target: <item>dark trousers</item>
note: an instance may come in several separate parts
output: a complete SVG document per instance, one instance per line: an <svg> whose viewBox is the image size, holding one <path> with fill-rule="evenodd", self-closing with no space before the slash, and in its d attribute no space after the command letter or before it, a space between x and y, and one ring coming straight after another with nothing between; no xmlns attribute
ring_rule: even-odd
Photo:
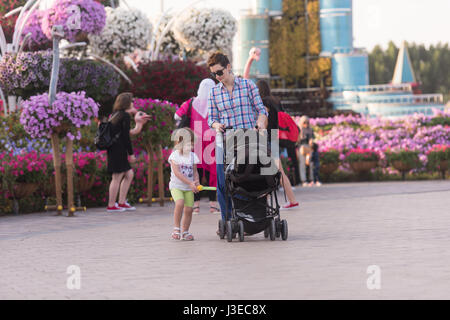
<svg viewBox="0 0 450 320"><path fill-rule="evenodd" d="M285 148L287 149L288 157L291 158L294 169L294 180L291 185L298 185L300 182L300 178L299 163L297 158L295 142L293 142L289 140L279 140L280 150L281 148Z"/></svg>
<svg viewBox="0 0 450 320"><path fill-rule="evenodd" d="M216 191L207 190L209 191L204 190L206 191L204 191L197 193L194 194L194 201L200 201L201 197L202 194L206 194L209 198L209 201L213 202L216 201ZM208 183L209 185L210 173L209 171L202 168L198 168L198 170L200 184L204 175L205 179Z"/></svg>
<svg viewBox="0 0 450 320"><path fill-rule="evenodd" d="M313 173L313 179L314 183L319 182L320 182L319 176L319 172L320 164L314 164ZM312 163L311 165L313 165Z"/></svg>

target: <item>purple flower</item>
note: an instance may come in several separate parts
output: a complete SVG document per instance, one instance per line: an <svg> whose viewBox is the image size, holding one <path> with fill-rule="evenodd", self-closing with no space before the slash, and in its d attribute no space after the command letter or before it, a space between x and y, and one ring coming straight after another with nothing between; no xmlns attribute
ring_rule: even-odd
<svg viewBox="0 0 450 320"><path fill-rule="evenodd" d="M51 33L53 25L60 25L64 26L64 30L65 38L71 42L74 42L79 33L94 34L100 34L104 27L106 22L106 13L103 5L93 0L56 0L51 7L45 13L42 23L42 29L47 38L51 39ZM76 22L76 12L71 11L72 6L77 6L80 10L80 29L72 28L73 22L71 25L72 20Z"/></svg>
<svg viewBox="0 0 450 320"><path fill-rule="evenodd" d="M31 97L30 99L23 102L23 109L20 120L26 132L33 138L49 138L53 132L54 128L61 126L62 123L68 123L70 127L67 137L72 140L77 139L81 139L79 128L90 125L93 118L98 117L98 104L92 98L86 97L85 92L70 93L60 92L56 94L56 100L50 108L47 93L40 95ZM47 120L43 121L44 117Z"/></svg>

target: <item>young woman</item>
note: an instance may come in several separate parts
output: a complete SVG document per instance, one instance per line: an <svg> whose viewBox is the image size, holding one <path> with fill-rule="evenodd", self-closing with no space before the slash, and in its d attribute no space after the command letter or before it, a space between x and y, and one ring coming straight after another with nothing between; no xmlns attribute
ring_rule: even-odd
<svg viewBox="0 0 450 320"><path fill-rule="evenodd" d="M109 198L107 212L114 212L133 211L137 210L126 202L127 194L134 176L130 163L135 163L136 159L133 152L130 135L136 135L140 133L143 126L149 119L147 115L138 114L133 104L133 95L130 93L122 93L117 97L113 107L113 113L110 119L112 125L111 132L112 135L120 134L118 140L107 151L108 172L112 174L112 180L109 189ZM130 131L131 115L135 115L136 127ZM118 194L119 198L118 204L116 203Z"/></svg>
<svg viewBox="0 0 450 320"><path fill-rule="evenodd" d="M289 178L288 178L283 169L279 156L275 161L278 168L282 174L281 183L286 193L289 202L282 206L282 210L285 210L297 207L299 206L299 203L296 201ZM279 129L278 120L278 110L276 106L276 101L273 97L267 96L262 99L262 100L265 107L269 115L268 118L268 126L269 134L271 129ZM270 133L269 136L269 141L271 141L270 138Z"/></svg>
<svg viewBox="0 0 450 320"><path fill-rule="evenodd" d="M307 157L309 157L311 153L311 148L314 138L315 138L313 130L310 126L309 117L303 115L300 120L300 126L299 143L298 141L299 147L297 150L300 161L300 173L302 184L305 187L309 186L306 174L306 167ZM313 166L309 165L309 180L312 181L313 173Z"/></svg>

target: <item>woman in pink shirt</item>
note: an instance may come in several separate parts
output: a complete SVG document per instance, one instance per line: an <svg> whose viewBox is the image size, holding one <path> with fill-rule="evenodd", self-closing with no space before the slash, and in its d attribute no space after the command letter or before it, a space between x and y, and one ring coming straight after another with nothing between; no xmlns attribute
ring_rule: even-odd
<svg viewBox="0 0 450 320"><path fill-rule="evenodd" d="M211 89L215 86L215 82L211 79L204 79L200 84L197 95L197 97L190 99L182 104L175 114L175 120L180 120L182 116L187 114L190 119L190 128L194 131L196 138L194 148L194 152L201 161L197 165L200 182L204 176L210 187L217 187L217 179L215 155L215 130L211 129L208 124L208 115L207 100ZM210 202L210 213L219 213L220 211L216 206L216 191L203 191L208 194ZM199 214L200 197L200 193L195 194L194 214ZM190 115L188 113L190 109Z"/></svg>

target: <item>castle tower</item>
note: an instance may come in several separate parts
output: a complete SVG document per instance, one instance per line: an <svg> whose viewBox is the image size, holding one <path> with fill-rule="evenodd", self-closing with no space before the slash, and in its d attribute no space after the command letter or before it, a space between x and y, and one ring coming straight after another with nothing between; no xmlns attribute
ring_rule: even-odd
<svg viewBox="0 0 450 320"><path fill-rule="evenodd" d="M359 86L364 86L369 84L369 70L368 55L366 51L362 49L354 48L353 43L352 1L353 0L320 0L320 22L322 50L322 56L329 56L332 60L332 72L333 86L338 90L350 89Z"/></svg>
<svg viewBox="0 0 450 320"><path fill-rule="evenodd" d="M261 49L261 53L260 60L253 63L250 73L251 78L270 78L269 61L269 26L271 18L282 15L282 0L255 0L252 10L248 10L240 17L239 24L239 52L237 70L237 74L243 74L246 62L249 56L249 52L252 47L257 47Z"/></svg>
<svg viewBox="0 0 450 320"><path fill-rule="evenodd" d="M401 46L399 52L394 73L392 81L392 85L393 84L416 83L416 79L409 54L406 42L404 41Z"/></svg>

